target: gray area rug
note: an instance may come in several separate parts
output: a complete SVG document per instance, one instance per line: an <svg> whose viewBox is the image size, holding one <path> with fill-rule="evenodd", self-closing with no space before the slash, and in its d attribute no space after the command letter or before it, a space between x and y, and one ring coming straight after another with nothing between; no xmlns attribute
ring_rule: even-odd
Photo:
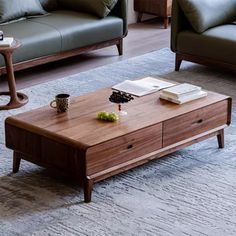
<svg viewBox="0 0 236 236"><path fill-rule="evenodd" d="M127 235L152 235L156 236L183 235L200 236L198 235L231 236L236 236L236 109L233 110L233 122L226 132L226 148L222 150L217 149L216 137L177 152L165 158L153 161L145 165L95 184L92 204L83 204L83 192L81 188L59 177L52 176L45 170L27 162L22 162L20 172L16 174L11 174L12 158L12 152L6 149L4 143L4 119L8 116L35 108L49 103L57 93L67 92L73 95L79 95L105 87L113 85L126 79L134 79L149 75L156 76L156 75L179 82L190 82L208 89L229 95L236 99L236 76L230 73L215 71L201 66L188 63L184 63L180 72L173 72L174 62L174 55L167 49L162 49L145 55L85 72L66 78L39 85L23 90L30 98L29 104L19 110L0 111L0 235L35 235L39 236L52 235L64 235L68 236L79 235Z"/></svg>

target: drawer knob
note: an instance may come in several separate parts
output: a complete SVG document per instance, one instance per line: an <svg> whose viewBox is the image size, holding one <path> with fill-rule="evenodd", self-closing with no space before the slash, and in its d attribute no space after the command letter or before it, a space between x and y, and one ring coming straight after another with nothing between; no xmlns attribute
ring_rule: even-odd
<svg viewBox="0 0 236 236"><path fill-rule="evenodd" d="M199 122L199 124L203 122L203 119L199 119L197 122L198 124Z"/></svg>
<svg viewBox="0 0 236 236"><path fill-rule="evenodd" d="M128 149L134 148L133 147L132 143L131 145L128 145L127 148Z"/></svg>

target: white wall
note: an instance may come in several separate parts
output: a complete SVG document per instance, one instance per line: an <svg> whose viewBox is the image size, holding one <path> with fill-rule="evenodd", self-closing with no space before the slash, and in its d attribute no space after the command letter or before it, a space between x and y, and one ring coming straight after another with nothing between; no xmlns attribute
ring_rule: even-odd
<svg viewBox="0 0 236 236"><path fill-rule="evenodd" d="M131 24L136 22L137 18L137 13L133 10L134 0L128 0L128 24Z"/></svg>

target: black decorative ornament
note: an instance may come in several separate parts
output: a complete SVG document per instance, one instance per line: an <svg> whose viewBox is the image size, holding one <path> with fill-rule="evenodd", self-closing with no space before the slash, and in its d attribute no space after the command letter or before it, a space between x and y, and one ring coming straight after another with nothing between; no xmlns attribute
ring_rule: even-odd
<svg viewBox="0 0 236 236"><path fill-rule="evenodd" d="M128 113L124 111L121 111L121 104L123 103L127 103L135 98L131 95L127 93L120 91L113 91L110 97L109 96L109 100L110 102L118 104L118 109L120 114L125 115Z"/></svg>

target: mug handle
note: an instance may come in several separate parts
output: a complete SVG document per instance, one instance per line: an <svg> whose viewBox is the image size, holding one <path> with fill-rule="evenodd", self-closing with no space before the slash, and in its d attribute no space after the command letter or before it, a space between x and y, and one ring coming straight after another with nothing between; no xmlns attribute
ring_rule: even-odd
<svg viewBox="0 0 236 236"><path fill-rule="evenodd" d="M57 108L56 104L56 100L53 100L50 104L51 107L53 108ZM55 106L54 104L55 102Z"/></svg>

